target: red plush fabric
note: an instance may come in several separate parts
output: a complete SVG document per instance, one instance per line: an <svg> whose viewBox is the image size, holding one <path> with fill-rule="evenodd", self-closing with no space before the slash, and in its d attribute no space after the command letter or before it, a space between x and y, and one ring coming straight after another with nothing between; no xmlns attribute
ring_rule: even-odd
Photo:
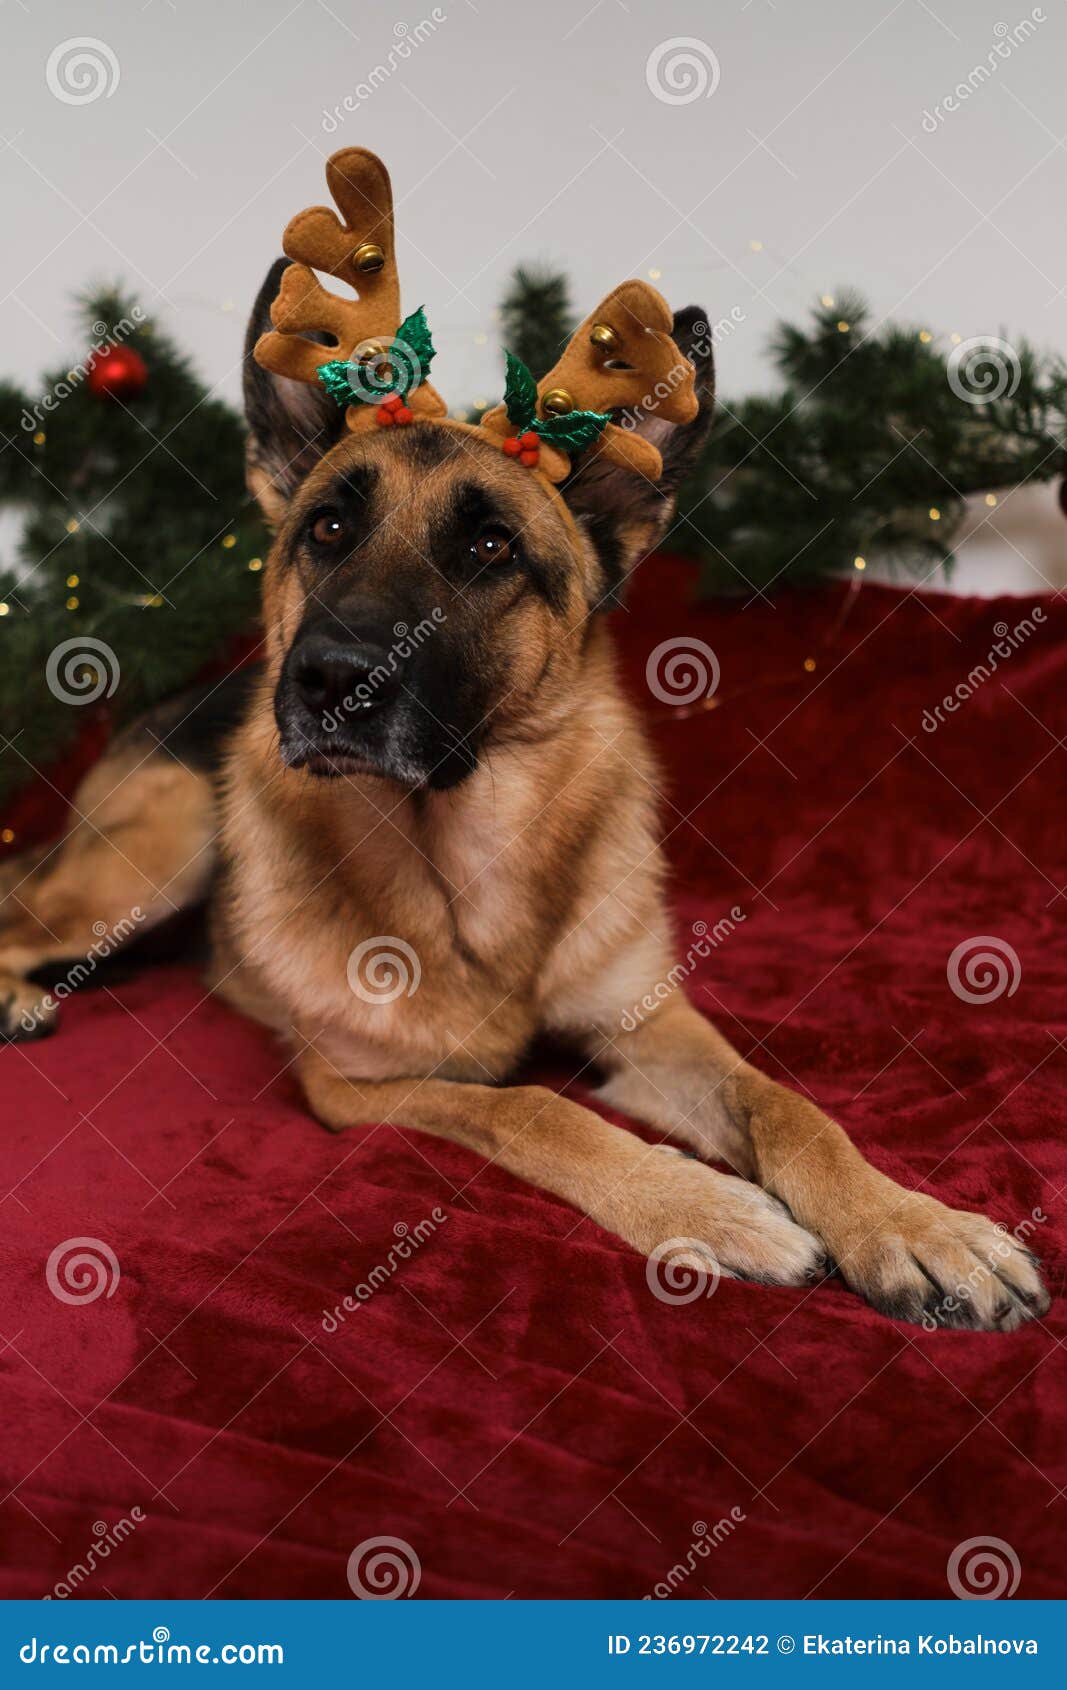
<svg viewBox="0 0 1067 1690"><path fill-rule="evenodd" d="M968 1538L1000 1537L1020 1561L1020 1596L1063 1596L1065 1304L1014 1336L932 1333L883 1320L833 1282L803 1293L724 1281L712 1298L669 1307L649 1294L643 1260L567 1208L445 1142L372 1125L336 1138L310 1122L273 1039L206 996L192 969L170 968L73 1001L52 1041L0 1051L5 1123L1 1142L0 1331L3 1594L41 1597L136 1507L147 1516L76 1589L82 1596L348 1596L348 1554L367 1538L402 1538L421 1561L421 1597L641 1596L672 1576L677 1596L944 1596L950 1552ZM1067 608L1046 599L1043 623L932 733L922 719L1032 606L915 595L873 585L739 606L692 608L687 566L655 561L617 624L635 694L656 714L681 936L740 907L745 917L687 983L695 1002L778 1077L806 1086L888 1173L1016 1225L1032 1216L1054 1294L1063 1288L1064 917L1062 828ZM684 716L651 698L644 677L648 653L683 630L712 646L721 665L720 708ZM44 1267L55 1246L81 1236L105 1242L122 1268L112 1295L74 1306L50 1293ZM1014 992L967 1003L948 988L947 961L958 943L982 934L1013 948L1022 973ZM445 1218L339 1330L324 1332L321 1318L436 1209Z"/></svg>

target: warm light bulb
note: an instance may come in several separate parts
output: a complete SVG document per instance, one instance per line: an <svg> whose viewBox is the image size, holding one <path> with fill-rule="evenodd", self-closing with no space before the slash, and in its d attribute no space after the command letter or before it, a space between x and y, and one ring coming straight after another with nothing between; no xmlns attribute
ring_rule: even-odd
<svg viewBox="0 0 1067 1690"><path fill-rule="evenodd" d="M936 507L931 507L928 514L932 521L936 521L940 520L941 514L940 509Z"/></svg>
<svg viewBox="0 0 1067 1690"><path fill-rule="evenodd" d="M996 494L988 493L985 496L985 503L989 508L996 507L998 502Z"/></svg>
<svg viewBox="0 0 1067 1690"><path fill-rule="evenodd" d="M866 568L866 560L861 556L856 556L854 559L854 568L861 571Z"/></svg>

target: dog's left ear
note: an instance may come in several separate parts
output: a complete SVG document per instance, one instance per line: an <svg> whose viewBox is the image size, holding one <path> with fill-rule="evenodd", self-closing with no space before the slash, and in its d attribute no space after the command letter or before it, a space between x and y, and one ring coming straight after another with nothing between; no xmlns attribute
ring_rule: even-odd
<svg viewBox="0 0 1067 1690"><path fill-rule="evenodd" d="M711 333L706 314L696 307L689 307L673 315L672 338L680 352L694 367L698 411L689 423L672 423L636 408L617 418L623 428L656 447L662 458L662 475L655 481L631 467L591 453L562 484L560 491L597 551L603 576L593 606L608 610L620 602L625 581L635 565L664 538L675 513L679 485L693 467L710 431L714 404L714 366Z"/></svg>
<svg viewBox="0 0 1067 1690"><path fill-rule="evenodd" d="M246 482L272 526L280 522L290 497L309 472L345 432L344 412L321 384L310 384L271 372L255 359L255 346L272 325L270 311L291 261L281 257L271 266L254 305L246 333L243 372L245 410L248 432L246 447ZM315 339L324 343L326 337L318 334Z"/></svg>

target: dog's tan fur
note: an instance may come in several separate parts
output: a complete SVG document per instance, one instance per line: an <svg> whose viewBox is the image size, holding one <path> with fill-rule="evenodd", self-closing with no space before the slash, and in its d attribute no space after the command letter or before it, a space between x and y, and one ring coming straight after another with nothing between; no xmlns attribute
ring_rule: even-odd
<svg viewBox="0 0 1067 1690"><path fill-rule="evenodd" d="M654 802L657 779L638 719L616 676L608 621L589 610L602 588L590 528L547 486L460 430L433 470L409 460L408 442L378 434L337 442L283 502L254 450L252 480L283 515L264 578L265 668L217 787L130 735L89 777L74 801L80 819L58 852L11 874L0 951L13 1016L38 994L24 976L42 961L83 952L91 926L141 904L155 918L201 893L218 838L213 985L228 1000L293 1041L299 1074L312 1112L334 1130L382 1120L449 1138L552 1193L644 1253L680 1238L711 1251L725 1273L795 1286L820 1279L830 1258L850 1287L890 1315L1004 1329L1043 1312L1048 1301L1029 1255L989 1221L897 1185L876 1170L817 1106L760 1074L675 990L630 1033L625 1012L670 975L674 958ZM363 591L430 568L421 537L459 475L494 488L501 478L537 543L566 569L561 606L501 583L490 601L448 583L438 585L454 638L466 641L492 698L492 727L473 773L447 791L428 790L357 772L327 781L280 763L272 702L284 659L314 591L298 538L333 475L370 458L383 481L394 527L387 544L365 549ZM568 1038L603 1077L603 1100L692 1148L699 1159L672 1156L544 1087L503 1085L539 1031ZM371 1003L349 985L348 960L361 941L401 935L422 967L418 991ZM640 509L621 524L621 544L632 562L666 520L667 504L654 519Z"/></svg>

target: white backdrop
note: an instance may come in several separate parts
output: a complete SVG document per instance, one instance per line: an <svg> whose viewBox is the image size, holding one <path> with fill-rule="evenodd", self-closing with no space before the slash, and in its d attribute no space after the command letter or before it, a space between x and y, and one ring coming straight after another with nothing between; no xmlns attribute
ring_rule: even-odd
<svg viewBox="0 0 1067 1690"><path fill-rule="evenodd" d="M323 197L322 159L338 145L366 144L383 154L395 178L405 304L426 303L440 352L434 380L456 403L499 393L501 364L493 312L511 265L535 257L567 269L581 310L627 274L653 276L675 305L693 301L738 323L718 349L723 395L770 383L766 336L779 316L801 316L815 296L851 284L866 292L873 308L941 334L1027 336L1052 349L1065 346L1064 121L1065 0L895 0L656 0L452 0L360 5L334 0L1 0L0 153L7 231L0 368L25 380L78 352L70 294L96 278L125 278L190 350L206 379L236 398L244 317L290 213ZM1067 527L1047 488L1011 498L963 551L956 588L1025 591L1045 578L1067 584Z"/></svg>

